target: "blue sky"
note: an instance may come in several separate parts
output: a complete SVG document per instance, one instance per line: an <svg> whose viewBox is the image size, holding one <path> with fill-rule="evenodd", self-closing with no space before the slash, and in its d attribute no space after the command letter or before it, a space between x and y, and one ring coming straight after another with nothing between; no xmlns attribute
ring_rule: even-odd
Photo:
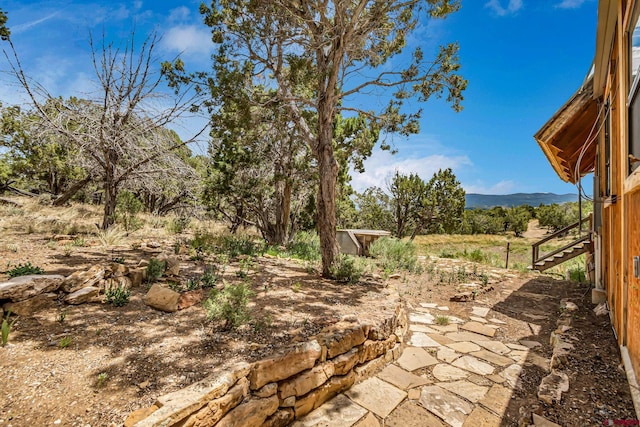
<svg viewBox="0 0 640 427"><path fill-rule="evenodd" d="M416 172L426 180L439 168L451 167L467 192L502 194L518 192L576 192L575 186L563 183L554 173L532 136L580 86L590 67L594 55L597 12L597 0L463 0L461 10L444 20L424 23L414 41L428 46L455 41L460 43L461 74L469 81L462 112L454 113L444 101L432 100L421 106L424 110L420 133L407 139L394 138L396 156L377 150L365 164L367 171L363 174L354 173L352 184L357 191L373 185L384 187L387 179L396 170L407 173ZM199 1L152 1L94 2L87 0L53 0L47 1L3 0L2 7L8 14L12 38L27 74L56 96L81 96L93 90L88 41L89 31L98 37L104 31L109 39L127 38L134 22L140 38L155 27L163 36L158 53L161 59L171 59L181 52L190 69L206 69L210 64L209 55L212 51L208 29L202 24L198 9ZM24 102L24 98L7 73L0 73L0 100L4 105ZM0 57L0 71L7 71L6 59ZM185 136L191 124L187 122L180 125ZM585 187L591 189L591 177L585 177Z"/></svg>

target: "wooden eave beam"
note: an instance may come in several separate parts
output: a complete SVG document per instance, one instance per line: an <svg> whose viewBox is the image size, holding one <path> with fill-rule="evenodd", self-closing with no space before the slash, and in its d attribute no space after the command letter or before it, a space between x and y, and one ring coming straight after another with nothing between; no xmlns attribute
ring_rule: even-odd
<svg viewBox="0 0 640 427"><path fill-rule="evenodd" d="M613 43L614 34L616 26L618 1L608 0L600 0L598 7L598 15L596 39L596 52L594 60L594 81L593 98L597 99L602 96L605 88L608 70Z"/></svg>

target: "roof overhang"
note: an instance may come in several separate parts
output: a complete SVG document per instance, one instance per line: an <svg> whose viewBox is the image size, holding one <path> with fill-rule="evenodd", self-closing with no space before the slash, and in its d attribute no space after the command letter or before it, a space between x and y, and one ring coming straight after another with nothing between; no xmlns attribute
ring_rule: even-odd
<svg viewBox="0 0 640 427"><path fill-rule="evenodd" d="M617 1L600 1L598 7L598 17L596 39L596 52L594 62L595 69L594 74L594 87L593 94L596 99L602 96L606 82L613 41L617 18Z"/></svg>
<svg viewBox="0 0 640 427"><path fill-rule="evenodd" d="M534 136L556 173L564 182L576 183L581 177L594 170L597 142L597 135L596 122L598 114L598 107L597 102L594 98L594 82L593 77L589 77L585 83L554 115Z"/></svg>

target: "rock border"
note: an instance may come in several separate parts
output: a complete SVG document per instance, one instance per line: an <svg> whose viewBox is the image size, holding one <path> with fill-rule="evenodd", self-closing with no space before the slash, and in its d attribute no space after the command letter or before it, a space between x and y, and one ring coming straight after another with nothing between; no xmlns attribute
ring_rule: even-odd
<svg viewBox="0 0 640 427"><path fill-rule="evenodd" d="M255 426L274 427L286 426L299 419L356 383L368 378L399 357L404 336L408 329L407 316L404 304L393 298L396 307L386 317L375 323L358 322L351 319L341 321L327 328L311 340L292 346L274 356L252 363L241 362L228 368L216 371L204 379L178 391L158 397L154 405L132 412L124 422L125 427L177 426L186 427L238 426L249 427Z"/></svg>

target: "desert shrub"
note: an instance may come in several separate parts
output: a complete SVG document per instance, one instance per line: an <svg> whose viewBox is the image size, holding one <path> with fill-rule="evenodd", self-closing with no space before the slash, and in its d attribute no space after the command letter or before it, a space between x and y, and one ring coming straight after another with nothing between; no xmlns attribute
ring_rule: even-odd
<svg viewBox="0 0 640 427"><path fill-rule="evenodd" d="M376 262L380 267L386 271L406 270L411 272L416 271L418 265L415 246L411 241L403 241L395 238L387 237L382 237L371 244L369 248L369 253L372 257L376 258Z"/></svg>
<svg viewBox="0 0 640 427"><path fill-rule="evenodd" d="M125 234L119 226L114 226L104 230L99 230L96 235L102 246L104 247L117 245L121 243L125 236Z"/></svg>
<svg viewBox="0 0 640 427"><path fill-rule="evenodd" d="M32 265L29 261L24 264L19 264L15 267L7 271L6 274L11 278L20 276L44 274L46 272L42 268Z"/></svg>
<svg viewBox="0 0 640 427"><path fill-rule="evenodd" d="M482 263L488 260L487 256L481 249L477 248L473 250L469 251L465 248L461 254L461 257L468 260L475 262Z"/></svg>
<svg viewBox="0 0 640 427"><path fill-rule="evenodd" d="M260 255L263 251L263 245L257 243L252 236L240 234L223 234L218 237L218 251L227 254L231 259L240 255L246 255L253 256Z"/></svg>
<svg viewBox="0 0 640 427"><path fill-rule="evenodd" d="M153 258L150 259L146 269L147 277L147 282L152 283L156 281L161 277L165 270L166 266L166 261L161 261Z"/></svg>
<svg viewBox="0 0 640 427"><path fill-rule="evenodd" d="M178 216L171 219L167 225L167 231L174 234L179 234L184 232L187 228L189 224L191 219L186 216Z"/></svg>
<svg viewBox="0 0 640 427"><path fill-rule="evenodd" d="M199 230L195 232L194 238L189 241L189 246L194 249L198 253L210 253L214 251L216 239L214 235L210 233L203 231Z"/></svg>
<svg viewBox="0 0 640 427"><path fill-rule="evenodd" d="M124 190L118 194L116 209L116 220L123 225L127 232L136 230L142 227L143 222L137 218L137 214L141 212L143 208L142 202L131 192Z"/></svg>
<svg viewBox="0 0 640 427"><path fill-rule="evenodd" d="M334 262L330 269L330 274L332 278L340 282L357 283L362 275L364 270L364 266L357 258L344 254L340 254L334 261Z"/></svg>
<svg viewBox="0 0 640 427"><path fill-rule="evenodd" d="M586 278L585 270L582 268L577 268L569 269L568 271L569 275L569 279L572 281L583 283L587 281Z"/></svg>
<svg viewBox="0 0 640 427"><path fill-rule="evenodd" d="M214 264L209 266L205 267L203 274L200 278L199 282L203 288L209 288L213 287L219 278L218 274L218 269Z"/></svg>
<svg viewBox="0 0 640 427"><path fill-rule="evenodd" d="M287 247L288 254L292 257L308 261L315 261L321 259L321 251L319 238L316 232L305 231L296 233L292 242Z"/></svg>
<svg viewBox="0 0 640 427"><path fill-rule="evenodd" d="M105 298L106 302L111 304L117 307L121 307L129 303L130 299L130 290L123 286L118 286L106 290L105 294Z"/></svg>
<svg viewBox="0 0 640 427"><path fill-rule="evenodd" d="M218 321L225 320L225 329L233 329L248 322L251 318L248 306L249 300L253 293L246 284L241 283L236 285L227 284L222 291L214 288L210 291L209 297L203 304L208 320Z"/></svg>

